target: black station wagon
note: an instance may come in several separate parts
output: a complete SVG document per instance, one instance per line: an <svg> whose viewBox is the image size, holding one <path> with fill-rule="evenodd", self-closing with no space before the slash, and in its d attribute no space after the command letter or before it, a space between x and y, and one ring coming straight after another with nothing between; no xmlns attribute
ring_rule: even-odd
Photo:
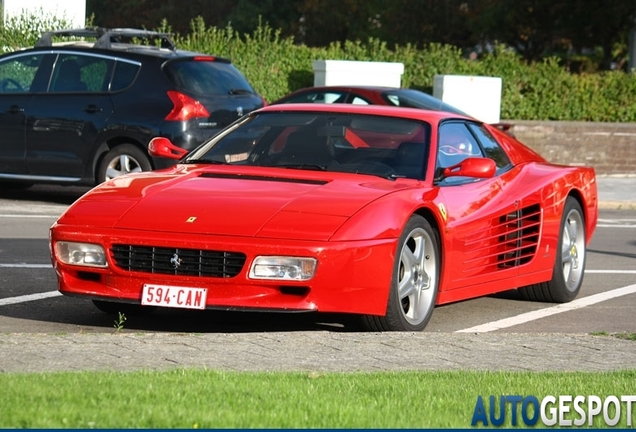
<svg viewBox="0 0 636 432"><path fill-rule="evenodd" d="M146 150L150 139L159 136L167 137L177 146L189 151L222 128L243 115L266 104L229 59L177 49L169 34L133 29L88 28L45 32L33 48L16 51L0 56L0 182L4 185L23 186L39 183L94 185L128 172L145 171L167 166L169 159L152 159ZM53 43L53 39L63 37L67 42Z"/></svg>

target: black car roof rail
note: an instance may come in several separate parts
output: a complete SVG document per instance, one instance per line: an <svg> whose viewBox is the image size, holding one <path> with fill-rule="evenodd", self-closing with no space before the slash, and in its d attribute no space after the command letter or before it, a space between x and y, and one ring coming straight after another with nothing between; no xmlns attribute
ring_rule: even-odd
<svg viewBox="0 0 636 432"><path fill-rule="evenodd" d="M52 40L54 36L61 37L87 37L98 38L94 44L94 48L110 49L113 43L130 43L134 38L143 39L159 40L161 44L161 48L166 48L172 50L176 50L176 46L169 33L129 28L109 28L95 27L93 28L84 28L50 31L44 32L37 42L35 43L35 47L49 47L53 46Z"/></svg>

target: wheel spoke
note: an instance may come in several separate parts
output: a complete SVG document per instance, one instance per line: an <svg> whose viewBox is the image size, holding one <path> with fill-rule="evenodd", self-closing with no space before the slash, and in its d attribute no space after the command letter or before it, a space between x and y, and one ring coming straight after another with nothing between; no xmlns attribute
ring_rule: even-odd
<svg viewBox="0 0 636 432"><path fill-rule="evenodd" d="M111 179L120 175L122 173L111 165L107 167L106 173L106 177L107 179Z"/></svg>
<svg viewBox="0 0 636 432"><path fill-rule="evenodd" d="M399 281L398 291L399 295L399 299L401 300L413 294L417 287L413 284L412 277L406 273L405 273L404 277Z"/></svg>
<svg viewBox="0 0 636 432"><path fill-rule="evenodd" d="M573 244L575 243L577 239L578 229L578 225L576 220L572 219L568 219L568 223L566 225L566 231L568 235L568 240L569 244Z"/></svg>
<svg viewBox="0 0 636 432"><path fill-rule="evenodd" d="M412 236L403 248L401 256L401 265L400 272L401 278L398 282L398 296L403 305L405 316L413 320L419 320L421 316L426 314L429 300L423 290L430 288L430 283L431 277L426 271L426 250L428 245L426 236L418 234Z"/></svg>
<svg viewBox="0 0 636 432"><path fill-rule="evenodd" d="M130 172L130 158L126 155L121 155L119 159L120 168L121 174L124 174Z"/></svg>
<svg viewBox="0 0 636 432"><path fill-rule="evenodd" d="M569 248L562 251L562 263L565 264L569 264L572 260L571 249Z"/></svg>

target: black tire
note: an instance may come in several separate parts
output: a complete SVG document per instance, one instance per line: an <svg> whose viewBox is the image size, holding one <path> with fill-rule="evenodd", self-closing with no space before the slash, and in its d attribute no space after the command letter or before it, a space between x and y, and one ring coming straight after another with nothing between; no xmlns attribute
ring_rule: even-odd
<svg viewBox="0 0 636 432"><path fill-rule="evenodd" d="M152 168L150 161L149 156L137 147L130 144L121 144L110 150L101 160L97 171L96 180L98 184L116 177L133 172L150 171Z"/></svg>
<svg viewBox="0 0 636 432"><path fill-rule="evenodd" d="M582 285L586 259L586 249L585 222L581 206L575 198L569 196L564 205L560 226L558 243L553 275L550 281L525 287L519 290L522 298L533 301L564 303L568 302L576 298Z"/></svg>
<svg viewBox="0 0 636 432"><path fill-rule="evenodd" d="M153 312L157 308L153 306L143 306L140 304L136 304L106 301L102 300L92 300L94 305L101 311L113 315L117 315L121 313L125 315L134 316L145 315Z"/></svg>
<svg viewBox="0 0 636 432"><path fill-rule="evenodd" d="M406 225L398 241L391 285L387 306L386 314L382 316L367 315L362 317L362 322L367 330L376 331L421 331L425 328L431 317L437 300L441 259L438 233L423 216L413 215Z"/></svg>

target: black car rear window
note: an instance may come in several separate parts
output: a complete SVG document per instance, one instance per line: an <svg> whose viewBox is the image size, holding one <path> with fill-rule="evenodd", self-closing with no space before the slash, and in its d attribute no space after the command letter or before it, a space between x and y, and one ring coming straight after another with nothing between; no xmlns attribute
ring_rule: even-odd
<svg viewBox="0 0 636 432"><path fill-rule="evenodd" d="M255 92L242 74L230 63L222 61L188 59L169 63L165 69L166 74L175 87L181 90L198 95L213 95L253 94Z"/></svg>

